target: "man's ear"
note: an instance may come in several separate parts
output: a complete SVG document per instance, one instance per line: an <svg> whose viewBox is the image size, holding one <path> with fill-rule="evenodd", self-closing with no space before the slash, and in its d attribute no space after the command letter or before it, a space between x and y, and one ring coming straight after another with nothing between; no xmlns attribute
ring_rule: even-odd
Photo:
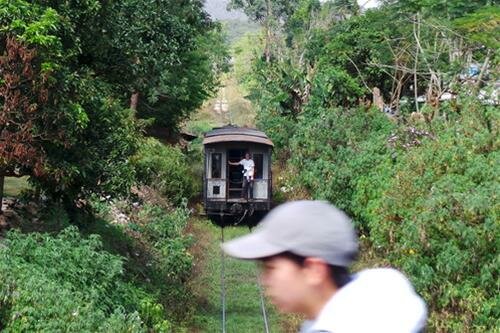
<svg viewBox="0 0 500 333"><path fill-rule="evenodd" d="M303 268L307 279L310 283L315 285L323 283L325 281L329 281L331 280L329 275L330 271L329 266L323 259L315 257L307 257L304 261Z"/></svg>

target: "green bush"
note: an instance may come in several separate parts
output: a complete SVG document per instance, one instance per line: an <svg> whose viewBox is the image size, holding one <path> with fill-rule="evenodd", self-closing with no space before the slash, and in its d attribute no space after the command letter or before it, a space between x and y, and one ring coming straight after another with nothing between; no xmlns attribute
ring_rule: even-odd
<svg viewBox="0 0 500 333"><path fill-rule="evenodd" d="M3 282L0 286L0 328L6 332L22 332L26 331L47 332L61 331L68 332L142 332L148 330L141 321L141 313L143 309L139 306L142 298L147 299L146 293L125 282L123 278L123 266L122 259L101 250L102 245L98 237L94 235L86 239L82 239L76 228L69 227L56 236L40 233L22 234L18 232L9 233L0 250L0 278ZM152 326L159 324L157 320Z"/></svg>
<svg viewBox="0 0 500 333"><path fill-rule="evenodd" d="M152 265L150 278L151 284L157 287L162 302L169 311L169 314L173 315L177 321L184 321L188 319L191 314L192 308L192 298L189 290L187 287L187 282L191 276L193 264L193 257L187 250L192 244L192 238L184 235L184 230L187 225L187 221L189 216L189 210L185 208L178 208L171 211L167 211L156 206L145 206L139 215L139 220L142 221L137 227L144 236L145 241L153 247Z"/></svg>
<svg viewBox="0 0 500 333"><path fill-rule="evenodd" d="M416 125L394 124L378 111L309 109L301 119L299 128L290 140L293 153L290 165L298 172L286 173L294 188L306 187L312 197L329 200L349 213L372 245L372 250L382 258L406 272L428 304L431 311L429 327L434 331L480 332L491 331L498 326L499 311L497 302L498 278L500 264L498 253L500 234L498 224L500 207L497 196L500 190L498 179L500 161L498 132L500 117L497 109L472 102L462 102L453 109L446 109L447 118L437 118L429 124L422 123Z"/></svg>
<svg viewBox="0 0 500 333"><path fill-rule="evenodd" d="M142 143L137 154L133 157L132 162L135 167L138 180L144 184L149 185L156 189L166 196L175 204L180 204L184 198L191 198L196 192L196 185L186 158L182 153L179 148L165 145L154 139L150 138Z"/></svg>
<svg viewBox="0 0 500 333"><path fill-rule="evenodd" d="M498 180L500 160L498 128L500 118L496 108L470 103L464 106L463 115L447 122L440 120L433 122L436 137L423 139L422 144L401 152L391 172L378 172L382 167L366 176L357 188L366 187L359 195L365 199L358 201L357 211L364 209L369 226L371 239L382 255L407 272L432 309L431 325L434 330L490 332L497 326L500 313L498 306L498 276L500 264L498 254L500 234L498 225L500 208L497 196L500 189Z"/></svg>
<svg viewBox="0 0 500 333"><path fill-rule="evenodd" d="M357 181L363 175L371 170L389 155L387 143L387 138L394 126L387 117L376 110L359 108L350 110L332 109L309 110L302 119L301 123L291 141L292 152L291 165L300 172L295 173L295 182L297 186L305 186L315 199L327 199L352 214L352 198Z"/></svg>
<svg viewBox="0 0 500 333"><path fill-rule="evenodd" d="M190 237L184 236L183 232L187 224L187 220L189 216L189 211L185 208L178 208L172 211L168 212L156 206L146 206L141 213L141 220L147 220L148 222L142 226L142 231L148 239L149 243L153 244L160 254L161 262L160 267L164 275L172 280L184 281L190 276L192 265L192 258L191 254L187 252L187 248L191 245L191 241Z"/></svg>

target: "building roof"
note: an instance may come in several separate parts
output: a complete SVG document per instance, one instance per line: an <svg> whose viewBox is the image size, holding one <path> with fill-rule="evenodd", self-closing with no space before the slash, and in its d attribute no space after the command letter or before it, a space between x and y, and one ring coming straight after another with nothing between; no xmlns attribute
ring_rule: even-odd
<svg viewBox="0 0 500 333"><path fill-rule="evenodd" d="M241 142L249 142L258 143L266 145L273 146L272 142L265 133L254 128L240 127L232 125L227 125L227 126L216 128L206 133L205 132L203 143L204 145L213 143L228 142L236 141Z"/></svg>

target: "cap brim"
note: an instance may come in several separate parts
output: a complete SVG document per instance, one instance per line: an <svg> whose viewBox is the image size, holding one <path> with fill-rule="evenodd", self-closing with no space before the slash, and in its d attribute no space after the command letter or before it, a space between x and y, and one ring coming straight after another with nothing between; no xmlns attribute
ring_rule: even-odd
<svg viewBox="0 0 500 333"><path fill-rule="evenodd" d="M231 256L242 259L258 259L267 257L275 255L286 251L284 248L270 243L264 239L260 233L256 232L224 243L222 246L224 252Z"/></svg>

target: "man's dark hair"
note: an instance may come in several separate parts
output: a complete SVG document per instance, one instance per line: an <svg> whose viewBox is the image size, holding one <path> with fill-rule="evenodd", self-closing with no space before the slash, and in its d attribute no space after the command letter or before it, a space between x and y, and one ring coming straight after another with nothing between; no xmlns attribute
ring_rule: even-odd
<svg viewBox="0 0 500 333"><path fill-rule="evenodd" d="M349 272L347 268L342 266L330 265L329 263L330 277L335 285L339 289L346 285L351 281L351 277ZM306 257L298 255L292 252L284 252L277 255L277 256L281 256L291 260L296 263L300 266L304 266L304 264Z"/></svg>

